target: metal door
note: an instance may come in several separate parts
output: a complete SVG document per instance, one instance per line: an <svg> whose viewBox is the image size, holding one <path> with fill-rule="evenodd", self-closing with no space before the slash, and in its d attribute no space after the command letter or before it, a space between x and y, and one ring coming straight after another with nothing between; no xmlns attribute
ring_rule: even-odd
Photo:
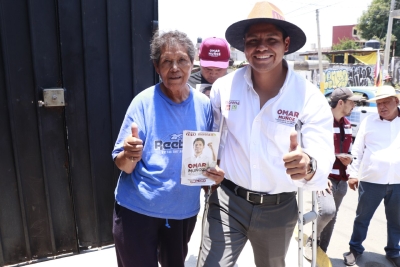
<svg viewBox="0 0 400 267"><path fill-rule="evenodd" d="M68 253L76 253L85 248L102 246L113 243L111 230L112 224L113 192L118 175L111 158L111 151L127 107L136 94L156 82L156 76L149 58L149 43L158 17L157 0L138 1L86 0L37 0L33 1L21 0L6 1L0 0L0 211L0 266ZM38 102L43 100L43 91L50 88L63 88L65 106L52 107L38 106Z"/></svg>

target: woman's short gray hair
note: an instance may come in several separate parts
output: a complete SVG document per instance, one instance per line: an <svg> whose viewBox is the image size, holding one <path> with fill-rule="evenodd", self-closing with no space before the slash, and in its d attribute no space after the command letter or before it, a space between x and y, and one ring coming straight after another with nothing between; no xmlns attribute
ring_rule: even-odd
<svg viewBox="0 0 400 267"><path fill-rule="evenodd" d="M150 57L158 66L161 54L161 50L167 45L174 45L178 44L186 47L187 54L189 57L192 64L194 62L195 52L195 48L192 42L185 33L175 30L176 31L171 31L160 33L159 31L155 32L150 45L151 51Z"/></svg>

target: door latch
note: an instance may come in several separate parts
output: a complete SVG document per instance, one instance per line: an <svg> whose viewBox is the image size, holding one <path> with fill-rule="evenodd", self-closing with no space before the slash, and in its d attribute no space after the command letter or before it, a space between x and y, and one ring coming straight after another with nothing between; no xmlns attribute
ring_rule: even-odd
<svg viewBox="0 0 400 267"><path fill-rule="evenodd" d="M54 107L65 106L64 92L64 88L50 88L48 89L43 89L43 101L41 100L38 101L38 106L41 107Z"/></svg>

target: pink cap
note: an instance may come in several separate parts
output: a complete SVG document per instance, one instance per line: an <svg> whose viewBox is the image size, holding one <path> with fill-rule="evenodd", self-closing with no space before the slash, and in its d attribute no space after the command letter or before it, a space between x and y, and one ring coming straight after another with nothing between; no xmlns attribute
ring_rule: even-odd
<svg viewBox="0 0 400 267"><path fill-rule="evenodd" d="M200 62L200 66L205 67L228 68L229 64L230 54L230 50L229 45L225 39L213 37L211 37L204 40L201 44L199 54Z"/></svg>

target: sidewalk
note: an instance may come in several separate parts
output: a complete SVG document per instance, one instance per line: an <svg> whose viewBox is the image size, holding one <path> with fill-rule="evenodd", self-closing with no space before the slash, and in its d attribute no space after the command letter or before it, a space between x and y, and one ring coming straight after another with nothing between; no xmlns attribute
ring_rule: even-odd
<svg viewBox="0 0 400 267"><path fill-rule="evenodd" d="M357 202L358 193L351 190L349 190L342 203L333 236L329 247L327 253L331 260L333 267L341 267L345 266L343 262L343 253L348 251L348 243L351 235ZM386 260L384 249L387 239L386 224L386 220L383 203L381 203L372 220L369 229L367 239L363 244L366 250L355 266L364 267L391 267L390 262ZM95 266L98 267L117 267L114 247L110 246L100 250L96 249L91 250L78 255L60 257L53 260L43 261L31 264L31 266L38 267L71 267ZM198 216L198 221L190 242L185 267L195 267L199 249L201 230L202 210ZM251 245L248 243L243 250L235 267L255 267ZM286 258L286 267L298 267L297 241L294 238L292 238ZM305 212L309 210L311 205L311 193L304 191ZM311 225L307 225L303 228L306 234L311 234ZM304 259L303 266L307 267L311 264ZM25 266L21 264L16 266Z"/></svg>

